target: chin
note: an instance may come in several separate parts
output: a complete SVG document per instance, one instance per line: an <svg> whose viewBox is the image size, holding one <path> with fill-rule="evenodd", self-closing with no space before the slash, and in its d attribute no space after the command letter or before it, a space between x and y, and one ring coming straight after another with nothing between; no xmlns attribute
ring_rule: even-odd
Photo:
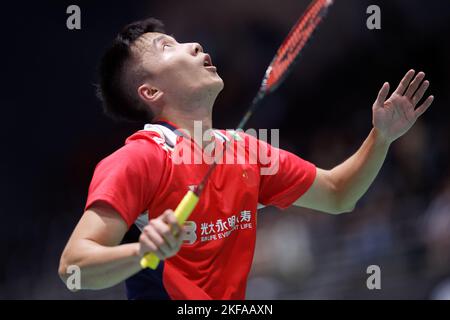
<svg viewBox="0 0 450 320"><path fill-rule="evenodd" d="M222 79L218 76L214 79L212 81L208 81L209 83L203 87L204 92L208 92L208 95L212 95L216 96L221 92L224 87L224 83Z"/></svg>
<svg viewBox="0 0 450 320"><path fill-rule="evenodd" d="M222 91L224 87L224 83L222 79L218 74L217 76L217 80L214 84L214 85L216 88L216 90L218 90L217 94L221 92L219 91Z"/></svg>

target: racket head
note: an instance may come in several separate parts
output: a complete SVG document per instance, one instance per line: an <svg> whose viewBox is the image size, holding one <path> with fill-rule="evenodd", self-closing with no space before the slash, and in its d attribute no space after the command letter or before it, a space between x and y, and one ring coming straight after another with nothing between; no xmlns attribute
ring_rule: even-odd
<svg viewBox="0 0 450 320"><path fill-rule="evenodd" d="M333 0L314 0L308 7L302 16L297 21L288 34L277 51L266 72L259 91L266 94L275 90L287 76L295 63L302 49L303 49L317 27L326 15L329 7L333 4Z"/></svg>

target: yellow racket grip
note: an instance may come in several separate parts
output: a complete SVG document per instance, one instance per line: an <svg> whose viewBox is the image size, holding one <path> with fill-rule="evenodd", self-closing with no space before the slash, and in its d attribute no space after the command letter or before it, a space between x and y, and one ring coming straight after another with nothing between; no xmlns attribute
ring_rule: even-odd
<svg viewBox="0 0 450 320"><path fill-rule="evenodd" d="M182 226L196 206L199 200L199 198L194 192L189 190L183 198L177 207L174 213L178 223ZM148 253L141 259L140 263L142 268L150 268L154 270L156 269L160 261L160 259L153 253Z"/></svg>

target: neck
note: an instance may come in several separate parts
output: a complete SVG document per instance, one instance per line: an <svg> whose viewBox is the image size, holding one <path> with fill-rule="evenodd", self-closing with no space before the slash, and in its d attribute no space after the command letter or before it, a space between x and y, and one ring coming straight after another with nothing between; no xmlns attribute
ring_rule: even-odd
<svg viewBox="0 0 450 320"><path fill-rule="evenodd" d="M160 120L165 120L169 121L173 123L185 133L194 139L197 144L203 148L210 142L210 139L204 139L208 141L206 141L202 138L204 133L208 130L212 128L212 108L197 108L189 110L185 110L173 109L165 108L164 112L162 112L159 116L155 118L155 121ZM194 127L198 132L201 127L201 135L194 135Z"/></svg>

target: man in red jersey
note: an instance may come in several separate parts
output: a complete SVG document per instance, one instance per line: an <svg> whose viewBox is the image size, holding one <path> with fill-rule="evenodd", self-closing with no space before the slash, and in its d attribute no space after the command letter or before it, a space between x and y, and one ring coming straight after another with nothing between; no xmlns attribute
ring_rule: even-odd
<svg viewBox="0 0 450 320"><path fill-rule="evenodd" d="M148 125L128 138L124 146L101 161L96 167L89 190L85 211L68 242L61 258L59 272L62 279L67 280L67 266L76 265L81 269L81 289L100 289L110 287L126 279L128 299L244 299L247 279L253 258L256 234L257 207L270 205L282 208L294 205L334 214L352 211L355 205L371 184L382 166L390 144L409 130L418 118L433 103L432 95L418 106L429 85L423 72L409 71L389 98L389 83L383 85L373 106L373 128L359 150L343 163L330 170L323 170L291 153L276 148L247 134L232 134L212 129L212 113L214 101L223 87L223 82L209 57L198 43L179 43L172 37L164 33L162 23L154 18L126 25L103 57L100 68L100 95L107 113L120 118L149 121ZM269 165L261 161L224 163L218 165L212 174L197 206L184 226L179 226L171 209L175 208L189 187L197 186L210 166L206 163L175 162L177 150L191 150L202 155L208 143L222 144L229 141L241 147L241 153L248 156L254 153L253 146L277 157L270 161L277 164L267 173L261 173ZM157 270L141 269L139 261L147 253L154 253L162 260ZM194 123L199 123L203 132L208 131L212 134L206 140L189 134L194 131ZM128 241L123 241L126 233L129 237Z"/></svg>

